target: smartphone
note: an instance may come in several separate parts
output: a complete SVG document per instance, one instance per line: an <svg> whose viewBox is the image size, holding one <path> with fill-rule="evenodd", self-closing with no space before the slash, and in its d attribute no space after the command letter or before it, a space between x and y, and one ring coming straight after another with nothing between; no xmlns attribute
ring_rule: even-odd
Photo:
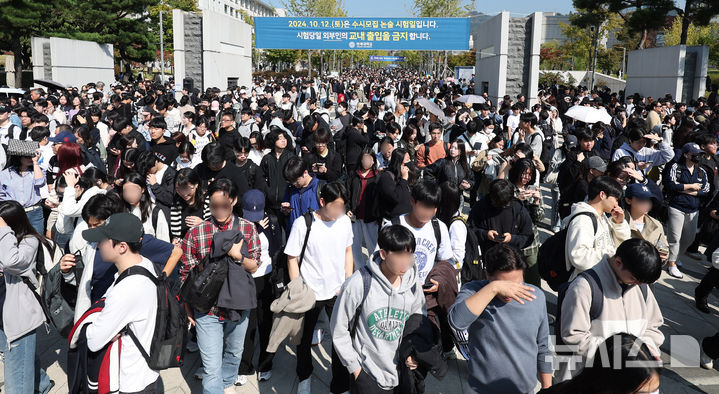
<svg viewBox="0 0 719 394"><path fill-rule="evenodd" d="M422 285L422 288L425 289L429 289L433 287L435 285L431 283L428 284L426 283Z"/></svg>

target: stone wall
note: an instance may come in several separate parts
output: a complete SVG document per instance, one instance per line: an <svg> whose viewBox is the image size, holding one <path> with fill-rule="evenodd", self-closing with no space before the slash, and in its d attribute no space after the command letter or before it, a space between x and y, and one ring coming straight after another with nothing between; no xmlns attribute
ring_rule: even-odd
<svg viewBox="0 0 719 394"><path fill-rule="evenodd" d="M33 79L43 79L52 80L68 86L79 87L89 82L95 82L102 81L107 85L115 80L114 69L114 59L113 46L109 44L100 44L95 42L53 37L48 38L34 37L31 40L31 49L33 65Z"/></svg>

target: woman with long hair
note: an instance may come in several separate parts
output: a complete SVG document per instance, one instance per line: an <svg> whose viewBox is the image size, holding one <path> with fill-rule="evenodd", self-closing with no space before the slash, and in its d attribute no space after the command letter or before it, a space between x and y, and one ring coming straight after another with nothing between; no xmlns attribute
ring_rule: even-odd
<svg viewBox="0 0 719 394"><path fill-rule="evenodd" d="M185 168L178 171L175 181L175 193L174 202L170 211L170 229L172 242L177 245L182 240L189 229L202 223L210 218L209 205L206 200L202 180L195 170L190 168Z"/></svg>
<svg viewBox="0 0 719 394"><path fill-rule="evenodd" d="M379 173L377 169L377 160L371 146L365 147L360 155L356 171L350 174L347 180L347 189L349 193L349 202L347 214L352 221L353 234L354 234L352 249L355 263L358 268L364 265L366 259L362 252L362 246L366 247L370 254L374 251L377 242L378 224L376 221L365 221L365 207L367 207L366 191L369 185L377 182Z"/></svg>
<svg viewBox="0 0 719 394"><path fill-rule="evenodd" d="M162 241L170 242L170 236L169 227L165 215L159 207L152 203L151 197L147 187L147 182L146 177L134 172L127 174L122 184L120 190L127 209L131 213L138 217L143 223L145 234L149 234Z"/></svg>
<svg viewBox="0 0 719 394"><path fill-rule="evenodd" d="M425 168L424 176L429 179L440 183L447 182L455 184L463 191L471 188L474 182L471 175L465 149L466 146L463 140L455 140L450 144L447 157L438 160Z"/></svg>
<svg viewBox="0 0 719 394"><path fill-rule="evenodd" d="M537 258L538 250L540 245L537 225L544 217L544 210L542 204L541 192L538 187L534 185L537 174L536 168L533 161L527 158L522 158L513 163L509 171L508 179L514 186L514 197L521 201L530 214L532 221L532 228L534 236L534 240L531 245L521 250L527 263L527 268L524 275L525 281L536 286L540 286L540 280L537 262Z"/></svg>
<svg viewBox="0 0 719 394"><path fill-rule="evenodd" d="M105 162L102 157L102 154L98 148L98 144L89 126L87 125L80 125L73 130L76 138L77 144L80 147L83 158L83 162L86 161L90 163L95 167L104 171L106 168Z"/></svg>
<svg viewBox="0 0 719 394"><path fill-rule="evenodd" d="M83 169L83 159L81 147L76 143L63 143L58 149L57 153L58 165L58 175L63 174L70 169L75 169L81 176Z"/></svg>
<svg viewBox="0 0 719 394"><path fill-rule="evenodd" d="M5 295L2 314L3 327L0 333L0 348L4 354L4 390L9 393L47 393L53 385L45 371L41 369L36 354L36 335L35 330L45 322L45 313L33 293L39 284L34 271L37 253L44 253L45 249L52 250L50 242L39 233L30 222L23 206L18 201L2 201L0 207L0 263L3 273Z"/></svg>
<svg viewBox="0 0 719 394"><path fill-rule="evenodd" d="M410 197L410 186L415 180L416 172L411 167L416 168L410 160L410 154L405 150L400 148L394 150L392 154L389 166L380 175L378 179L378 191L380 211L380 215L385 219L389 219L407 213L411 212Z"/></svg>
<svg viewBox="0 0 719 394"><path fill-rule="evenodd" d="M401 135L400 139L397 143L396 148L401 148L407 151L410 155L411 160L416 163L416 149L419 144L418 139L418 128L413 124L408 124L404 128Z"/></svg>

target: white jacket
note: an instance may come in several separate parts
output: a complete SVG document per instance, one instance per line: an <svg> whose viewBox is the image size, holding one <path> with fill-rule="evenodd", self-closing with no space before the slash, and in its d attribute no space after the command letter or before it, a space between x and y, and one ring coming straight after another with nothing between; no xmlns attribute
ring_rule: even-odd
<svg viewBox="0 0 719 394"><path fill-rule="evenodd" d="M603 257L610 257L614 255L618 244L631 237L631 233L628 223L623 220L620 224L615 223L605 215L600 216L592 206L585 202L574 203L571 209L571 214L564 220L563 227L569 226L567 230L567 241L565 247L565 259L569 270L573 265L575 269L569 280L573 279L580 273L591 268L601 261ZM591 218L586 215L581 215L575 220L570 220L579 212L591 212L597 219L597 230L594 234ZM619 242L615 245L612 235Z"/></svg>

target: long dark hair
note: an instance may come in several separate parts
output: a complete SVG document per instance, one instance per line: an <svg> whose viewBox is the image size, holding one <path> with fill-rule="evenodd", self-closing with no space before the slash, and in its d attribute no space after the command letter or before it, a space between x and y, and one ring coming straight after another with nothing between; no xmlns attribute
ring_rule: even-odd
<svg viewBox="0 0 719 394"><path fill-rule="evenodd" d="M450 148L452 143L457 143L458 151L459 149L459 154L458 161L464 172L465 178L469 177L470 173L469 169L468 160L466 154L466 146L464 141L460 139L456 139L450 143ZM448 153L447 158L451 160ZM457 180L460 181L462 180Z"/></svg>
<svg viewBox="0 0 719 394"><path fill-rule="evenodd" d="M651 378L653 374L660 374L661 368L646 344L635 336L627 333L621 333L609 337L606 341L599 345L591 365L587 365L580 373L571 380L557 385L555 392L560 394L604 393L633 393Z"/></svg>
<svg viewBox="0 0 719 394"><path fill-rule="evenodd" d="M513 163L509 171L508 178L513 184L518 186L521 180L522 175L528 168L531 172L531 178L528 183L528 185L534 184L536 176L536 168L531 159L523 158Z"/></svg>
<svg viewBox="0 0 719 394"><path fill-rule="evenodd" d="M139 204L141 215L141 219L144 224L150 216L152 208L152 201L148 190L146 177L143 176L136 172L132 172L126 175L120 188L121 193L125 184L130 183L140 186L143 190ZM132 207L123 199L125 205L129 212L132 212Z"/></svg>
<svg viewBox="0 0 719 394"><path fill-rule="evenodd" d="M0 216L13 231L16 237L18 244L26 237L33 237L37 239L37 241L48 249L52 248L50 243L45 237L38 233L34 227L30 223L24 208L19 202L12 200L0 202ZM37 250L39 254L41 251Z"/></svg>
<svg viewBox="0 0 719 394"><path fill-rule="evenodd" d="M449 227L451 223L451 220L455 215L459 209L460 205L460 191L459 187L456 183L445 181L440 184L441 196L441 203L437 212L437 218L443 222Z"/></svg>
<svg viewBox="0 0 719 394"><path fill-rule="evenodd" d="M175 191L180 186L193 185L197 185L194 203L190 207L195 210L199 210L203 207L205 195L203 188L203 183L197 171L191 168L184 168L177 172L175 180ZM175 203L186 204L186 202L175 192L174 199Z"/></svg>
<svg viewBox="0 0 719 394"><path fill-rule="evenodd" d="M395 182L399 182L401 178L401 168L405 157L408 153L406 149L400 148L396 148L398 149L393 150L388 167L387 167L386 171L393 174Z"/></svg>

